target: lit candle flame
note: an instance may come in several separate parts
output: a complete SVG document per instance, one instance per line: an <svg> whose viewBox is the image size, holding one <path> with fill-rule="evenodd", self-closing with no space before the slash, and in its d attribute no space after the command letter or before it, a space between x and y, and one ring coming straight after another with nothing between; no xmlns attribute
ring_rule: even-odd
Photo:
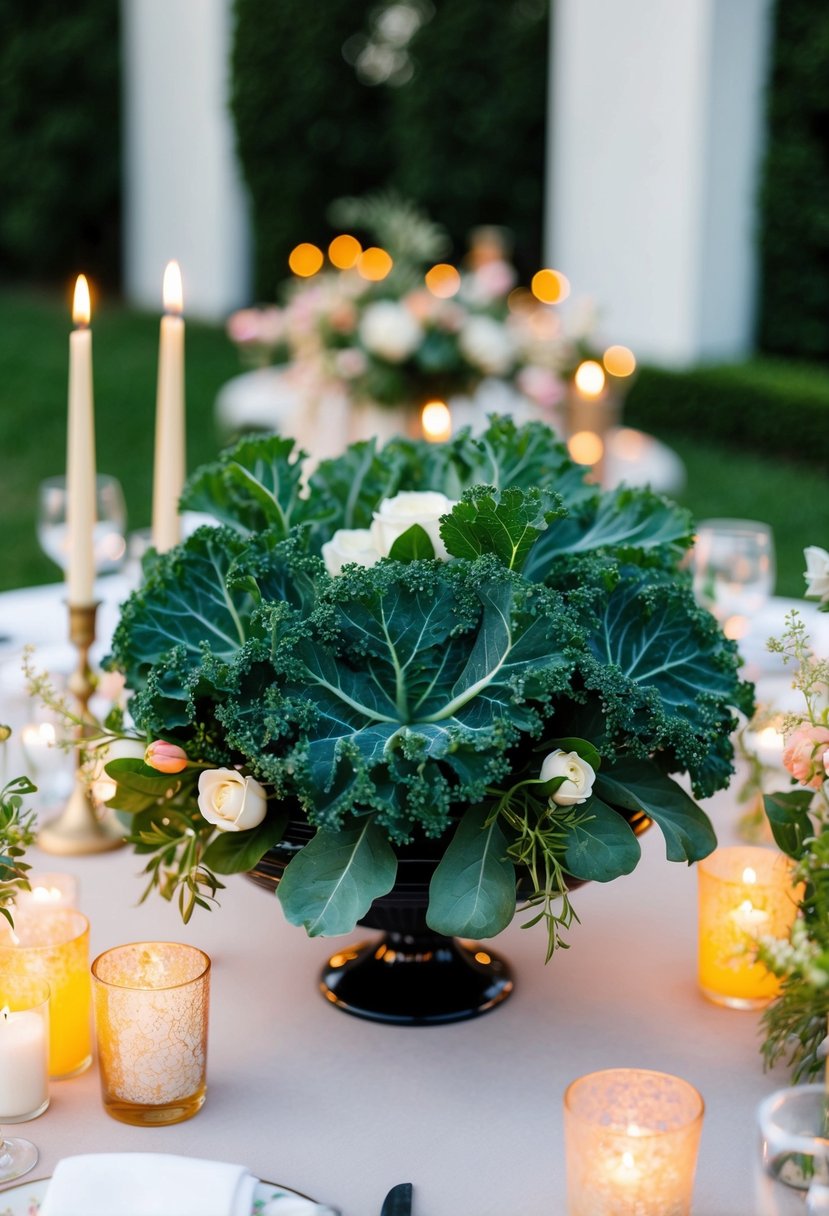
<svg viewBox="0 0 829 1216"><path fill-rule="evenodd" d="M757 875L755 870L751 867L747 867L743 869L742 880L745 884L755 884L757 881Z"/></svg>
<svg viewBox="0 0 829 1216"><path fill-rule="evenodd" d="M0 1015L4 1020L8 1020L11 1011L8 1005L4 1005L4 1007L0 1011Z"/></svg>
<svg viewBox="0 0 829 1216"><path fill-rule="evenodd" d="M89 286L85 275L81 274L77 277L74 292L72 314L73 323L78 327L88 327L91 317L91 308Z"/></svg>
<svg viewBox="0 0 829 1216"><path fill-rule="evenodd" d="M168 313L180 314L183 310L183 291L180 267L177 261L173 260L168 263L164 272L162 293L164 310Z"/></svg>
<svg viewBox="0 0 829 1216"><path fill-rule="evenodd" d="M421 417L421 423L424 436L430 443L446 442L452 435L451 413L447 405L441 401L432 401L423 406Z"/></svg>
<svg viewBox="0 0 829 1216"><path fill-rule="evenodd" d="M575 385L579 392L586 397L598 397L603 391L605 384L605 371L599 363L593 360L586 360L580 364L575 373Z"/></svg>
<svg viewBox="0 0 829 1216"><path fill-rule="evenodd" d="M31 892L33 901L41 903L46 903L59 901L62 897L62 893L57 887L51 887L35 886Z"/></svg>

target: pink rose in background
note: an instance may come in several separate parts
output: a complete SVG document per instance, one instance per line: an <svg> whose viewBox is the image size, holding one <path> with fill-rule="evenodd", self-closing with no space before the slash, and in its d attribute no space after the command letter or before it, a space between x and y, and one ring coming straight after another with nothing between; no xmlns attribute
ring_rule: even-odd
<svg viewBox="0 0 829 1216"><path fill-rule="evenodd" d="M565 395L565 386L560 377L550 369L538 366L529 366L521 369L516 378L518 388L529 398L543 408L553 408L563 400Z"/></svg>
<svg viewBox="0 0 829 1216"><path fill-rule="evenodd" d="M829 768L829 728L807 724L796 729L789 738L782 759L784 766L799 783L818 790L826 779Z"/></svg>
<svg viewBox="0 0 829 1216"><path fill-rule="evenodd" d="M188 765L187 753L179 746L162 740L155 740L147 747L144 757L145 764L158 771L167 774L176 774L182 772Z"/></svg>
<svg viewBox="0 0 829 1216"><path fill-rule="evenodd" d="M241 344L259 341L259 315L257 309L242 309L231 315L226 324L227 333L233 342Z"/></svg>
<svg viewBox="0 0 829 1216"><path fill-rule="evenodd" d="M357 324L357 310L355 304L350 300L342 300L332 308L328 319L332 329L341 334L349 334L354 332Z"/></svg>

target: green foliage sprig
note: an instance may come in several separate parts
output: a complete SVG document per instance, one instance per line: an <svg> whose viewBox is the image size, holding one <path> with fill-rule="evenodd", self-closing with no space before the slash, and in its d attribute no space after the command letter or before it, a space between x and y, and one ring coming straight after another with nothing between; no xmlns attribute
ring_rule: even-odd
<svg viewBox="0 0 829 1216"><path fill-rule="evenodd" d="M36 787L28 777L22 776L9 781L0 791L0 913L13 928L12 906L17 892L29 889L27 874L31 867L23 859L27 850L36 840L35 821L36 815L33 809L24 810L24 796L36 792Z"/></svg>

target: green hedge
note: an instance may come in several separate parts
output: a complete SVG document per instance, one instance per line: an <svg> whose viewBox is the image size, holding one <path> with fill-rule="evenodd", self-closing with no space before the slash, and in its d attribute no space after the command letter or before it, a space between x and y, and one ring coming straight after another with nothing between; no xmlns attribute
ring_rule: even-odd
<svg viewBox="0 0 829 1216"><path fill-rule="evenodd" d="M82 269L111 284L117 281L120 259L120 48L118 0L0 0L0 262L4 276L55 281Z"/></svg>
<svg viewBox="0 0 829 1216"><path fill-rule="evenodd" d="M744 451L807 462L824 471L829 471L829 372L819 366L794 364L784 360L759 359L749 363L676 372L642 367L625 402L625 422L646 430L726 443Z"/></svg>
<svg viewBox="0 0 829 1216"><path fill-rule="evenodd" d="M809 0L777 0L773 58L768 111L768 142L761 193L761 293L759 339L763 350L812 358L829 358L829 87L829 6Z"/></svg>
<svg viewBox="0 0 829 1216"><path fill-rule="evenodd" d="M360 81L353 59L390 6L374 0L235 0L235 27L232 57L232 106L240 158L252 199L257 292L272 299L277 282L286 276L288 251L302 239L324 244L333 233L325 218L329 203L336 198L391 187L420 204L449 229L457 258L464 252L468 231L478 224L499 223L515 230L518 255L525 268L535 270L540 260L548 40L548 0L410 0L399 7L421 12L426 18L402 52L409 81L369 85Z"/></svg>

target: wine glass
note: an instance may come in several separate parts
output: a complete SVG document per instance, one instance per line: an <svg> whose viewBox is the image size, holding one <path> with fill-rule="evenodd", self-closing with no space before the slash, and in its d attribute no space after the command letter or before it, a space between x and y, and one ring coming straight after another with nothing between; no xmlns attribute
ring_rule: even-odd
<svg viewBox="0 0 829 1216"><path fill-rule="evenodd" d="M763 606L774 589L775 569L773 537L769 525L758 521L737 519L710 519L699 523L692 559L694 591L699 602L715 615L729 637L741 637L747 632L751 619Z"/></svg>
<svg viewBox="0 0 829 1216"><path fill-rule="evenodd" d="M119 570L126 556L126 508L121 486L117 479L109 475L99 474L96 479L96 519L93 535L93 551L96 573L101 574ZM37 532L39 543L46 555L65 571L68 558L68 533L66 517L66 479L62 475L43 480L39 485Z"/></svg>
<svg viewBox="0 0 829 1216"><path fill-rule="evenodd" d="M37 1147L30 1141L19 1137L5 1137L0 1127L0 1183L4 1183L22 1176L30 1171L37 1163L39 1155Z"/></svg>

